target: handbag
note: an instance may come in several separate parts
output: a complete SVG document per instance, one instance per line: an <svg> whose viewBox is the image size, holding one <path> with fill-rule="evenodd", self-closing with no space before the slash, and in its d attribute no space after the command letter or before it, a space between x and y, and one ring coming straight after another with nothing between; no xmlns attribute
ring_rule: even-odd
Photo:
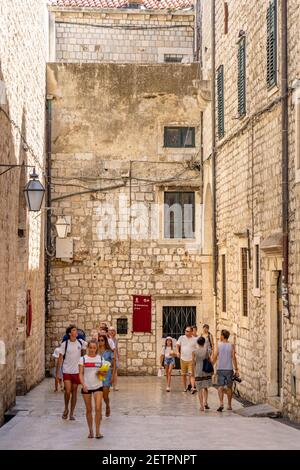
<svg viewBox="0 0 300 470"><path fill-rule="evenodd" d="M212 364L209 359L205 358L203 361L203 369L202 367L203 372L207 373L209 374L214 372L214 368Z"/></svg>

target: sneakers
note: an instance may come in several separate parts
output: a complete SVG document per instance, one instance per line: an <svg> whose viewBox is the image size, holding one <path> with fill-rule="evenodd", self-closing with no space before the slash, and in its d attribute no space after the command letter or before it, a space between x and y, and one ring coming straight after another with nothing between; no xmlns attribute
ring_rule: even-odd
<svg viewBox="0 0 300 470"><path fill-rule="evenodd" d="M190 383L187 388L187 391L191 391L192 387L192 386Z"/></svg>

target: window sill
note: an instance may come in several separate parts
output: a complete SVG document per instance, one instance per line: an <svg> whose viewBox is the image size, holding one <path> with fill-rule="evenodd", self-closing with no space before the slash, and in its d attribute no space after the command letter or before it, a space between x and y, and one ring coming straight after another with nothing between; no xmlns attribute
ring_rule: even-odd
<svg viewBox="0 0 300 470"><path fill-rule="evenodd" d="M261 297L261 290L257 288L254 288L252 292L254 297Z"/></svg>
<svg viewBox="0 0 300 470"><path fill-rule="evenodd" d="M249 329L249 317L243 316L242 316L240 320L240 327L245 329Z"/></svg>
<svg viewBox="0 0 300 470"><path fill-rule="evenodd" d="M272 97L273 96L277 93L279 92L279 88L277 84L276 84L272 85L272 86L268 88L267 92L268 94L268 98Z"/></svg>

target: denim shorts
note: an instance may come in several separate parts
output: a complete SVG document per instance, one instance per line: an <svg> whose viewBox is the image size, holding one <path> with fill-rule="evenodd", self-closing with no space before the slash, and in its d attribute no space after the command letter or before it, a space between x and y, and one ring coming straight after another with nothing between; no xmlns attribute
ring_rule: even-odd
<svg viewBox="0 0 300 470"><path fill-rule="evenodd" d="M175 358L171 357L168 357L164 359L164 366L168 366L171 365L175 366Z"/></svg>
<svg viewBox="0 0 300 470"><path fill-rule="evenodd" d="M231 386L232 384L233 370L217 370L217 386L222 387L227 386Z"/></svg>

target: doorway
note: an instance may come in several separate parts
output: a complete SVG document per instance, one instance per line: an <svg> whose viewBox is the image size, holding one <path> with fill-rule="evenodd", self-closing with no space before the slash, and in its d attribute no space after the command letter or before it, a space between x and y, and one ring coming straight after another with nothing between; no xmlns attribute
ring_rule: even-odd
<svg viewBox="0 0 300 470"><path fill-rule="evenodd" d="M168 336L170 336L176 340L184 333L186 326L192 326L197 324L196 311L196 306L163 306L162 331L162 337L165 338ZM177 358L175 358L175 369L180 369L180 360Z"/></svg>
<svg viewBox="0 0 300 470"><path fill-rule="evenodd" d="M282 272L278 270L277 287L277 328L277 394L280 398L283 384L283 369L282 371L283 365L283 331L282 298Z"/></svg>

